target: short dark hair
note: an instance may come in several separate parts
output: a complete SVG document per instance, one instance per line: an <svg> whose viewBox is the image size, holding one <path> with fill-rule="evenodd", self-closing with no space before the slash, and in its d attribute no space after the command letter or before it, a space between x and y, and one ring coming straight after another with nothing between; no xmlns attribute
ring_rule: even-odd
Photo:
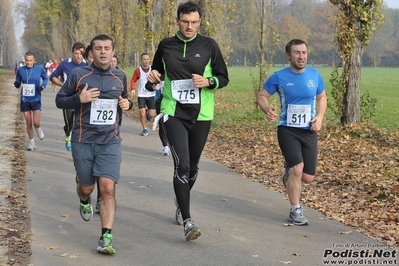
<svg viewBox="0 0 399 266"><path fill-rule="evenodd" d="M182 3L178 6L177 13L177 18L181 17L180 16L180 14L187 14L195 12L198 12L201 19L201 12L202 14L200 6L196 3L192 1L187 1L189 2Z"/></svg>
<svg viewBox="0 0 399 266"><path fill-rule="evenodd" d="M34 58L34 53L29 51L25 53L25 57L28 56L33 56Z"/></svg>
<svg viewBox="0 0 399 266"><path fill-rule="evenodd" d="M148 55L149 57L149 53L145 52L143 52L140 56L141 59L143 56Z"/></svg>
<svg viewBox="0 0 399 266"><path fill-rule="evenodd" d="M114 50L115 46L115 44L112 38L105 34L100 34L96 36L91 40L90 45L91 48L90 49L92 50L94 46L94 42L98 40L103 41L110 40L112 43L112 50Z"/></svg>
<svg viewBox="0 0 399 266"><path fill-rule="evenodd" d="M85 49L85 45L83 43L79 42L75 42L72 47L72 52L75 52L73 51L78 50Z"/></svg>
<svg viewBox="0 0 399 266"><path fill-rule="evenodd" d="M88 45L85 50L83 56L86 60L87 59L89 55L89 51L91 50L91 46L89 45Z"/></svg>
<svg viewBox="0 0 399 266"><path fill-rule="evenodd" d="M292 46L294 45L298 45L305 44L307 48L307 42L303 40L299 39L293 39L287 43L285 47L285 52L289 54L290 54Z"/></svg>

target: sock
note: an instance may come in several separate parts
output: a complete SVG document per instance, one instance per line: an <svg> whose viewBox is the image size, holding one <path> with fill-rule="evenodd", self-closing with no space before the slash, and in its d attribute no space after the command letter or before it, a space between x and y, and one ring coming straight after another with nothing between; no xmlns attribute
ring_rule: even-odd
<svg viewBox="0 0 399 266"><path fill-rule="evenodd" d="M33 139L30 140L31 143L35 143L35 140Z"/></svg>
<svg viewBox="0 0 399 266"><path fill-rule="evenodd" d="M293 211L297 209L297 208L301 208L300 207L299 203L298 205L292 205L291 207L291 211Z"/></svg>
<svg viewBox="0 0 399 266"><path fill-rule="evenodd" d="M102 228L102 230L101 239L102 239L104 234L106 233L111 234L111 230L113 229L107 228Z"/></svg>
<svg viewBox="0 0 399 266"><path fill-rule="evenodd" d="M80 203L83 204L89 204L89 199L88 199L84 201L82 200L80 200Z"/></svg>

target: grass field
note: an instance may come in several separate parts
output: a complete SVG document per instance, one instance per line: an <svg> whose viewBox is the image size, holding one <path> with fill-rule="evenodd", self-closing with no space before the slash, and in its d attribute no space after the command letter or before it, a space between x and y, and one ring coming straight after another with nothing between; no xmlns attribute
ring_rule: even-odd
<svg viewBox="0 0 399 266"><path fill-rule="evenodd" d="M214 126L221 125L228 123L247 123L249 126L257 124L264 120L264 115L257 112L255 106L255 91L252 83L251 72L256 78L258 75L256 68L251 69L247 67L230 67L229 72L230 82L228 86L217 92L216 97L216 111L215 115ZM397 104L399 96L399 68L362 68L361 81L361 93L368 91L372 97L377 99L377 107L373 121L380 128L398 129L399 125L399 109ZM317 68L323 77L326 84L327 95L330 96L331 86L329 81L332 68L328 67ZM326 114L327 122L334 123L340 122L333 118L333 114L332 110L328 109ZM134 68L128 68L127 75L130 82ZM271 100L277 107L278 103L278 98L273 96ZM277 68L271 69L269 73L273 73Z"/></svg>

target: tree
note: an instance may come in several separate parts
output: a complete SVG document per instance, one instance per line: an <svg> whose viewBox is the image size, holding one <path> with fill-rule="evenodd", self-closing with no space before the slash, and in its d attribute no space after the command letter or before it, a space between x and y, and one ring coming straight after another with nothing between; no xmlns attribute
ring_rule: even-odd
<svg viewBox="0 0 399 266"><path fill-rule="evenodd" d="M369 43L376 28L381 27L384 19L382 12L383 7L383 0L330 0L331 3L338 8L338 11L335 20L337 24L335 38L342 61L342 73L339 80L332 81L336 86L334 89L337 108L341 115L341 124L356 124L360 123L360 106L361 102L360 95L360 85L362 58L364 52L365 46ZM333 74L337 78L338 69L336 68ZM342 103L337 101L342 99Z"/></svg>
<svg viewBox="0 0 399 266"><path fill-rule="evenodd" d="M310 39L311 33L309 29L309 28L292 16L291 13L285 12L287 13L282 14L281 18L278 23L277 26L277 33L278 31L280 37L279 40L279 44L278 42L279 47L285 47L285 46L291 39L296 38L306 40Z"/></svg>
<svg viewBox="0 0 399 266"><path fill-rule="evenodd" d="M334 51L334 43L330 40L334 40L334 11L335 9L329 1L325 1L317 4L314 10L314 20L308 28L310 32L310 36L308 40L309 47L309 51L310 55L314 62L321 63L327 63L330 65L335 66L335 61L337 60L336 55Z"/></svg>
<svg viewBox="0 0 399 266"><path fill-rule="evenodd" d="M250 5L247 1L237 0L235 2L236 9L232 13L230 26L230 30L232 34L231 45L233 48L233 52L235 56L233 63L235 65L241 65L247 66L248 61L247 56L255 51L256 41L257 40L253 37L257 34L255 25L255 7L254 3L250 2Z"/></svg>
<svg viewBox="0 0 399 266"><path fill-rule="evenodd" d="M276 27L274 22L275 6L274 2L270 3L266 0L255 0L256 14L256 23L258 34L254 36L259 42L257 48L258 56L258 60L257 65L259 68L258 74L258 78L254 77L251 72L252 79L253 91L254 102L254 106L259 114L259 107L256 100L259 90L262 86L262 84L267 77L269 69L272 67L273 59L274 54L278 43L278 36L276 33Z"/></svg>
<svg viewBox="0 0 399 266"><path fill-rule="evenodd" d="M12 36L15 36L14 31L14 24L12 14L12 6L9 0L5 0L0 7L0 66L6 65L10 65L10 62L5 62L3 61L4 57L6 57L8 52L9 52L8 40L12 38Z"/></svg>

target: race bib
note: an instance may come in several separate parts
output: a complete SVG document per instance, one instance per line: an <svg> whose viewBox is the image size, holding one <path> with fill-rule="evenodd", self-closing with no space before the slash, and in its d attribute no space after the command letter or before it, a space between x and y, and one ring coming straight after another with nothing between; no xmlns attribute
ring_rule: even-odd
<svg viewBox="0 0 399 266"><path fill-rule="evenodd" d="M177 101L182 104L198 104L199 102L199 90L194 84L192 80L193 79L185 79L183 80L175 80L171 82L172 92L172 97Z"/></svg>
<svg viewBox="0 0 399 266"><path fill-rule="evenodd" d="M90 123L90 124L97 125L107 125L114 124L116 120L118 101L117 99L98 99L98 100L91 102Z"/></svg>
<svg viewBox="0 0 399 266"><path fill-rule="evenodd" d="M23 84L22 91L22 95L25 96L31 96L29 97L35 96L35 84Z"/></svg>
<svg viewBox="0 0 399 266"><path fill-rule="evenodd" d="M309 105L294 105L290 104L288 105L287 114L287 126L292 127L299 127L303 128L308 127L311 119L311 106Z"/></svg>

